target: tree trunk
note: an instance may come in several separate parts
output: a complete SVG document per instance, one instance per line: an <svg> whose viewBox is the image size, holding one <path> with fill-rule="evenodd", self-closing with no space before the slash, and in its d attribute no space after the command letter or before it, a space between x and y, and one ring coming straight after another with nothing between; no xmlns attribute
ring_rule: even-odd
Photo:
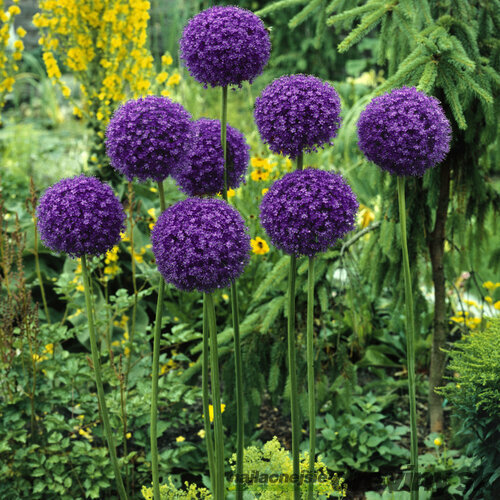
<svg viewBox="0 0 500 500"><path fill-rule="evenodd" d="M448 327L446 312L446 292L443 259L444 255L445 231L450 191L450 179L451 157L440 166L440 177L439 196L435 224L429 240L429 248L431 261L435 303L434 318L434 328L432 342L429 383L429 415L431 432L441 432L443 428L443 400L441 396L435 393L434 389L442 384L445 367L445 354L442 350L445 346Z"/></svg>

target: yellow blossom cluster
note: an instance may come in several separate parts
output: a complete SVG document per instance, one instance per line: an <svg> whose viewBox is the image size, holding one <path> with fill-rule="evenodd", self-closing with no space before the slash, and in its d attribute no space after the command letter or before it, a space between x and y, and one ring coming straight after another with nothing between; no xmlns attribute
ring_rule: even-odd
<svg viewBox="0 0 500 500"><path fill-rule="evenodd" d="M50 344L45 345L44 349L41 355L34 353L32 356L33 361L37 363L41 362L48 359L48 356L53 356L54 350L54 344L52 343L48 343Z"/></svg>
<svg viewBox="0 0 500 500"><path fill-rule="evenodd" d="M277 179L287 172L291 171L293 165L290 159L272 155L268 158L264 158L260 156L255 156L251 158L250 162L252 169L250 176L251 179L257 182L262 181L266 181L270 179Z"/></svg>
<svg viewBox="0 0 500 500"><path fill-rule="evenodd" d="M84 290L82 275L82 267L81 260L79 257L77 260L77 266L75 270L75 275L74 279L70 281L70 284L76 284L76 290L79 292L83 292Z"/></svg>
<svg viewBox="0 0 500 500"><path fill-rule="evenodd" d="M124 344L124 354L127 358L130 354L129 339L128 323L130 318L127 315L123 314L118 322L118 320L113 321L113 325L124 330L123 337L121 341L116 340L112 342L112 346L116 347L120 347Z"/></svg>
<svg viewBox="0 0 500 500"><path fill-rule="evenodd" d="M361 228L365 228L375 219L375 215L373 211L368 207L362 204L361 203L359 207L358 216L359 224Z"/></svg>
<svg viewBox="0 0 500 500"><path fill-rule="evenodd" d="M128 90L135 97L145 94L150 87L154 73L153 58L146 46L150 3L143 0L40 0L40 11L33 17L33 23L40 29L41 35L39 42L43 49L43 55L48 75L54 83L58 83L66 97L70 97L71 89L61 81L61 72L57 61L61 61L73 73L80 85L80 89L84 97L83 109L75 108L76 115L87 114L89 118L95 118L99 121L109 121L114 104L125 100Z"/></svg>
<svg viewBox="0 0 500 500"><path fill-rule="evenodd" d="M13 90L13 86L16 78L16 74L19 69L18 65L18 61L22 59L22 53L24 49L24 45L22 39L25 36L26 32L22 27L18 27L14 35L13 26L15 17L22 12L17 4L19 0L13 0L13 4L9 8L5 10L4 0L0 0L0 124L1 122L1 110L4 105L6 95Z"/></svg>

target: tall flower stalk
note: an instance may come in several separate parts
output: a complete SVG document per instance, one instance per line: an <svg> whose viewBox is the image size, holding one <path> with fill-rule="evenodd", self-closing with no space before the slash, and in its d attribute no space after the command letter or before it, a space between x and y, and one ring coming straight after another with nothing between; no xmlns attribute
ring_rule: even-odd
<svg viewBox="0 0 500 500"><path fill-rule="evenodd" d="M203 396L206 431L211 426L207 420L208 412L208 389L207 344L210 343L210 356L212 401L214 412L215 453L213 462L211 457L212 443L207 440L209 463L213 463L212 472L212 488L216 499L224 499L224 439L222 423L216 320L212 293L215 289L227 287L241 274L249 259L250 241L241 215L225 201L211 198L189 198L170 207L162 213L153 229L152 236L153 249L158 267L165 280L183 291L197 290L204 293L204 303Z"/></svg>
<svg viewBox="0 0 500 500"><path fill-rule="evenodd" d="M121 500L125 500L128 498L125 490L118 462L115 443L111 429L103 387L99 354L95 333L91 295L90 278L85 254L81 258L84 287L85 300L87 312L89 334L93 367L101 416L111 461L119 494Z"/></svg>
<svg viewBox="0 0 500 500"><path fill-rule="evenodd" d="M414 88L403 87L373 99L361 114L357 125L360 148L368 159L397 177L397 184L400 219L405 302L406 315L405 320L411 440L410 447L410 491L412 500L418 500L418 445L416 399L415 348L416 341L411 277L407 242L405 196L405 176L422 176L430 168L441 162L449 151L451 134L451 127L437 99L430 97Z"/></svg>
<svg viewBox="0 0 500 500"><path fill-rule="evenodd" d="M410 406L411 441L410 445L411 469L410 484L411 498L418 500L418 445L417 424L416 401L415 358L415 327L411 276L407 242L406 219L405 196L405 181L404 177L397 176L401 237L405 294L405 305L406 313L405 322L406 326L408 382Z"/></svg>
<svg viewBox="0 0 500 500"><path fill-rule="evenodd" d="M243 496L243 483L242 479L243 471L244 449L244 407L243 384L241 345L239 327L239 309L237 289L237 282L233 281L230 288L231 296L231 308L234 339L234 350L236 389L237 436L236 469L236 496L237 500L242 500ZM228 87L224 85L221 89L221 142L223 151L224 171L224 180L223 199L227 201L228 180L227 149L227 105Z"/></svg>
<svg viewBox="0 0 500 500"><path fill-rule="evenodd" d="M104 254L116 245L120 240L120 234L124 227L125 215L122 205L109 186L95 178L82 175L73 178L63 179L48 189L40 199L37 209L38 227L43 244L55 251L67 253L71 257L81 258L92 360L99 406L111 461L120 498L126 500L127 496L119 468L114 440L110 424L103 387L100 362L94 323L94 310L92 302L92 293L87 261L87 256Z"/></svg>
<svg viewBox="0 0 500 500"><path fill-rule="evenodd" d="M308 391L309 430L309 480L307 494L309 500L313 500L313 494L314 484L311 479L315 469L315 455L316 427L315 416L316 418L314 359L314 343L313 345L314 329L313 321L314 317L314 286L315 282L314 273L314 265L315 263L314 256L310 256L308 260L307 315L307 369Z"/></svg>
<svg viewBox="0 0 500 500"><path fill-rule="evenodd" d="M152 369L152 385L151 408L150 435L153 487L154 500L160 500L159 463L158 453L157 434L158 402L159 357L160 353L161 331L161 327L163 314L164 292L165 285L163 277L160 276L158 288L158 293L155 322L153 350ZM161 212L164 212L166 207L165 200L163 182L157 182L159 195Z"/></svg>
<svg viewBox="0 0 500 500"><path fill-rule="evenodd" d="M260 217L263 226L275 246L290 254L289 286L288 293L289 306L288 317L288 337L290 392L292 423L292 444L293 474L300 474L299 457L300 437L298 392L296 368L295 301L296 263L297 256L303 255L309 258L307 306L307 359L308 403L310 430L309 473L313 479L315 460L315 401L314 378L313 325L314 295L314 258L317 253L325 251L353 227L358 204L352 191L340 175L311 168L302 169L302 153L298 156L297 171L287 174L273 184L262 200ZM300 499L300 483L294 481L294 499ZM309 482L307 490L308 497L312 498L314 490L314 482Z"/></svg>

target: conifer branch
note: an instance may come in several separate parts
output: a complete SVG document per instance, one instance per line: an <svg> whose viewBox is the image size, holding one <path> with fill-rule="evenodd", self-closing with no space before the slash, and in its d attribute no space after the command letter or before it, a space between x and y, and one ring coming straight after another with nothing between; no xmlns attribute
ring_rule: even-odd
<svg viewBox="0 0 500 500"><path fill-rule="evenodd" d="M462 72L460 76L462 82L472 90L478 97L486 102L486 103L491 104L494 102L493 97L490 92L479 85L470 74L466 72Z"/></svg>
<svg viewBox="0 0 500 500"><path fill-rule="evenodd" d="M258 16L262 16L268 14L277 10L283 9L285 8L308 3L308 0L280 0L263 8L254 13Z"/></svg>
<svg viewBox="0 0 500 500"><path fill-rule="evenodd" d="M341 7L345 0L332 0L330 4L326 7L325 12L328 15L335 11L339 7Z"/></svg>
<svg viewBox="0 0 500 500"><path fill-rule="evenodd" d="M321 48L321 43L325 32L326 26L326 17L325 6L326 0L321 0L320 13L318 17L318 21L316 25L316 33L315 35L314 46L317 51Z"/></svg>
<svg viewBox="0 0 500 500"><path fill-rule="evenodd" d="M438 78L438 84L442 87L446 97L448 103L459 128L463 130L467 129L467 124L464 116L462 107L460 97L456 88L447 76L446 71L440 71Z"/></svg>
<svg viewBox="0 0 500 500"><path fill-rule="evenodd" d="M436 60L431 60L425 65L424 70L418 84L417 89L422 91L427 94L431 94L438 72L438 64Z"/></svg>
<svg viewBox="0 0 500 500"><path fill-rule="evenodd" d="M387 7L383 7L363 17L360 23L338 46L338 51L341 53L346 52L349 48L357 43L380 23L382 18L390 8Z"/></svg>
<svg viewBox="0 0 500 500"><path fill-rule="evenodd" d="M319 7L323 0L312 0L297 14L289 21L288 26L290 29L294 29L310 17L314 10Z"/></svg>
<svg viewBox="0 0 500 500"><path fill-rule="evenodd" d="M340 23L348 20L352 20L356 17L366 13L380 8L384 3L378 0L374 0L362 6L354 8L344 12L335 15L328 18L327 25L331 25Z"/></svg>

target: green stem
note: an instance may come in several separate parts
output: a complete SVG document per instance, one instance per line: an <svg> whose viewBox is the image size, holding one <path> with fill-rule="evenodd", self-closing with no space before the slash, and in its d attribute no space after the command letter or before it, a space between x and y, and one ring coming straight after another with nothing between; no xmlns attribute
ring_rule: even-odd
<svg viewBox="0 0 500 500"><path fill-rule="evenodd" d="M34 247L35 265L37 278L39 283L42 300L47 323L50 325L51 324L50 315L46 299L45 293L42 276L40 268L39 260L38 247L38 233L36 219L34 216Z"/></svg>
<svg viewBox="0 0 500 500"><path fill-rule="evenodd" d="M202 365L202 392L204 419L205 437L206 441L210 478L212 491L214 493L215 479L214 451L211 425L209 415L209 385L208 381L209 373L209 330L207 304L205 294L203 297L203 342Z"/></svg>
<svg viewBox="0 0 500 500"><path fill-rule="evenodd" d="M407 241L405 197L405 184L404 177L397 177L400 219L402 252L404 273L406 315L407 361L409 394L410 406L410 420L411 434L410 459L411 471L410 482L411 500L418 500L418 447L417 424L416 401L415 358L415 336L414 315L411 278Z"/></svg>
<svg viewBox="0 0 500 500"><path fill-rule="evenodd" d="M205 297L207 306L209 330L210 330L210 354L212 393L212 402L214 414L215 448L216 475L215 480L215 494L214 496L216 500L222 500L225 498L224 483L224 451L221 404L220 397L219 366L215 309L212 294L206 292Z"/></svg>
<svg viewBox="0 0 500 500"><path fill-rule="evenodd" d="M153 489L154 500L160 500L160 486L159 481L157 431L158 403L159 358L160 352L161 326L163 313L164 279L160 276L155 322L154 339L152 367L152 385L151 418L151 426L150 433L151 449ZM158 182L158 188L160 200L161 213L165 210L165 199L164 195L163 182Z"/></svg>
<svg viewBox="0 0 500 500"><path fill-rule="evenodd" d="M314 334L313 320L314 316L314 257L309 257L308 282L307 309L307 363L309 422L310 433L309 436L309 468L310 480L314 474L315 466L315 452L316 432L315 419L316 415L315 402L315 390L313 338ZM312 500L314 484L312 480L308 484L308 499Z"/></svg>
<svg viewBox="0 0 500 500"><path fill-rule="evenodd" d="M236 500L243 500L243 484L242 480L243 470L244 448L244 410L243 387L241 345L239 327L239 310L237 288L236 281L233 280L231 288L231 306L234 337L235 372L236 384L237 441L236 474ZM227 161L227 143L226 139L227 127L227 86L222 87L221 112L221 142L223 150L224 164L224 180L223 199L227 201L228 180Z"/></svg>
<svg viewBox="0 0 500 500"><path fill-rule="evenodd" d="M97 389L98 399L102 417L103 425L108 445L111 462L113 467L119 495L122 500L127 500L127 495L124 486L119 467L116 452L115 444L109 421L108 412L105 399L102 381L100 363L93 318L93 310L91 305L89 273L87 268L86 255L83 255L81 259L82 265L85 298L88 320L90 343L91 347L92 361Z"/></svg>
<svg viewBox="0 0 500 500"><path fill-rule="evenodd" d="M299 455L300 439L298 389L296 370L295 321L295 290L296 268L296 257L293 253L290 257L288 298L289 302L288 315L288 347L290 386L291 418L292 430L292 454L293 462L294 486L294 500L300 500L300 485L298 480L300 472L300 464Z"/></svg>
<svg viewBox="0 0 500 500"><path fill-rule="evenodd" d="M227 93L228 89L227 86L222 87L221 112L221 142L223 150L224 166L224 182L223 199L227 202L228 178L228 174L226 166L227 154L227 144L226 140L227 124Z"/></svg>

